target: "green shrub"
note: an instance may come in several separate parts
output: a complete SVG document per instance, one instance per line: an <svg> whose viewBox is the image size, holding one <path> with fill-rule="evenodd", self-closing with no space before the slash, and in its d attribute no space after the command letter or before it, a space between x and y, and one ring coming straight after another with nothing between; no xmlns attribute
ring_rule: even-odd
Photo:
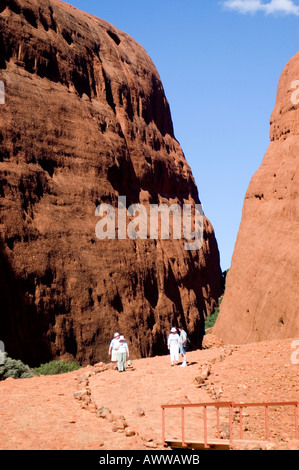
<svg viewBox="0 0 299 470"><path fill-rule="evenodd" d="M225 293L226 281L227 275L229 271L229 269L228 269L222 273L222 294L218 301L218 305L214 310L212 314L208 316L207 317L205 321L205 328L206 330L213 327L216 321L219 314L220 309L220 305L223 299L224 293Z"/></svg>
<svg viewBox="0 0 299 470"><path fill-rule="evenodd" d="M215 308L212 314L207 317L205 321L205 329L208 329L213 327L216 321L219 314L220 309L220 305L223 299L223 296L219 298L218 303L218 307Z"/></svg>
<svg viewBox="0 0 299 470"><path fill-rule="evenodd" d="M44 364L43 363L40 367L34 368L34 373L39 376L42 375L54 375L66 373L71 372L77 370L81 367L78 363L74 362L67 362L59 360L53 360L48 363Z"/></svg>
<svg viewBox="0 0 299 470"><path fill-rule="evenodd" d="M11 358L7 356L7 352L4 355L4 364L0 366L0 380L4 380L8 378L12 378L16 379L23 378L30 378L34 376L34 375L30 369L29 366L25 365L21 360L16 360Z"/></svg>
<svg viewBox="0 0 299 470"><path fill-rule="evenodd" d="M205 321L205 329L208 329L213 327L217 319L219 312L219 307L215 308L215 309L213 314L209 315Z"/></svg>

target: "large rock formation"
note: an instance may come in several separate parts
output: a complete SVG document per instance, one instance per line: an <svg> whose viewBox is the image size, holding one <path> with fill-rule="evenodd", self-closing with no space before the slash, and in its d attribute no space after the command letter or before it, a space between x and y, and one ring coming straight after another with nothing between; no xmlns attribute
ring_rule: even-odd
<svg viewBox="0 0 299 470"><path fill-rule="evenodd" d="M142 357L165 352L166 336L172 323L184 322L192 337L194 346L200 346L203 334L204 315L210 313L217 302L221 287L221 277L218 248L211 223L204 216L204 242L201 250L185 251L184 240L130 240L99 240L95 235L96 209L102 202L117 207L118 196L126 196L128 205L141 202L146 208L152 203L199 203L196 185L181 148L174 136L170 111L158 73L144 49L126 34L106 22L56 0L9 0L0 2L0 78L5 84L5 104L0 107L0 198L1 209L0 230L1 242L0 265L0 337L4 342L8 353L31 364L38 364L51 358L77 359L81 364L107 359L108 346L115 329L126 335L133 356Z"/></svg>
<svg viewBox="0 0 299 470"><path fill-rule="evenodd" d="M286 65L279 82L276 105L272 115L270 132L271 142L260 167L253 177L246 194L241 222L230 270L227 277L226 290L215 327L213 332L227 342L238 343L276 339L293 338L299 335L299 318L297 305L299 292L298 286L299 260L298 254L299 240L299 113L299 52Z"/></svg>

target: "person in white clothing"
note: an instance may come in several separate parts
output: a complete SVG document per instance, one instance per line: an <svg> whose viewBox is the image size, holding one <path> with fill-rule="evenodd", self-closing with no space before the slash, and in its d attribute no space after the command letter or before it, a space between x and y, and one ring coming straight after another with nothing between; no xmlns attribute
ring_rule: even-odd
<svg viewBox="0 0 299 470"><path fill-rule="evenodd" d="M167 342L168 348L170 352L171 364L171 366L173 366L179 362L179 357L180 341L180 337L175 327L172 327Z"/></svg>
<svg viewBox="0 0 299 470"><path fill-rule="evenodd" d="M120 334L117 331L114 335L114 336L110 343L109 348L108 354L111 356L111 361L114 365L117 370L118 354L118 350Z"/></svg>
<svg viewBox="0 0 299 470"><path fill-rule="evenodd" d="M182 326L178 327L178 329L180 333L180 354L182 355L183 361L181 365L182 367L186 367L187 366L186 355L187 338L187 334Z"/></svg>
<svg viewBox="0 0 299 470"><path fill-rule="evenodd" d="M128 345L123 335L121 335L119 339L118 352L118 368L119 372L127 371L126 370L126 363L129 358L129 350Z"/></svg>

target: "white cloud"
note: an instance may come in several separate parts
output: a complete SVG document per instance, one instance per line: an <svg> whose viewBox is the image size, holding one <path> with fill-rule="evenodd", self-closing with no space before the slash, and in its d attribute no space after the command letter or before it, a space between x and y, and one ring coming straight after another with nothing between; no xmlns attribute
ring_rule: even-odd
<svg viewBox="0 0 299 470"><path fill-rule="evenodd" d="M291 14L299 16L299 6L295 4L293 0L275 0L267 1L266 3L261 0L226 0L223 4L228 9L237 11L244 14L249 13L255 13L259 11L263 11L267 14L273 14L277 13L284 14Z"/></svg>

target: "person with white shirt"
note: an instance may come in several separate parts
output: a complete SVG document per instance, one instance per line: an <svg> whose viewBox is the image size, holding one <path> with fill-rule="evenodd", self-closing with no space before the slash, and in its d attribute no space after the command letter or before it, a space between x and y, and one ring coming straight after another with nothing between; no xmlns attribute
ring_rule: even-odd
<svg viewBox="0 0 299 470"><path fill-rule="evenodd" d="M108 353L110 357L111 355L111 361L115 366L116 370L117 368L117 366L116 365L118 361L118 350L120 335L117 331L114 335L114 336L110 343Z"/></svg>
<svg viewBox="0 0 299 470"><path fill-rule="evenodd" d="M175 327L172 327L167 342L168 348L170 352L171 364L171 366L178 364L179 360L180 338L180 337Z"/></svg>
<svg viewBox="0 0 299 470"><path fill-rule="evenodd" d="M129 359L129 350L128 345L123 335L121 335L119 339L118 352L118 368L119 372L121 372L126 371L126 367L127 359Z"/></svg>
<svg viewBox="0 0 299 470"><path fill-rule="evenodd" d="M181 365L182 367L186 367L187 366L186 355L187 338L187 334L182 326L181 325L178 329L180 333L180 354L182 355L183 361Z"/></svg>

